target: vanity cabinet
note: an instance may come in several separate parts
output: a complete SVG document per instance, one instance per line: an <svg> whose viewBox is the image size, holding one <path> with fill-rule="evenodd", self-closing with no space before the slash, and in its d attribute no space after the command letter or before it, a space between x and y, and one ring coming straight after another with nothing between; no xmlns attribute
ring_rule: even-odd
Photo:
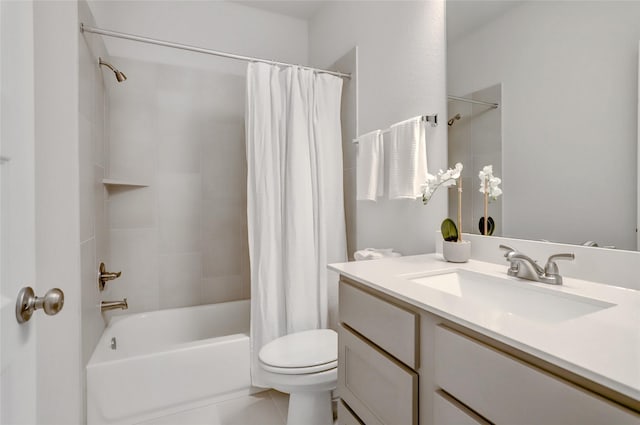
<svg viewBox="0 0 640 425"><path fill-rule="evenodd" d="M340 282L340 319L338 365L338 394L341 399L338 415L339 425L365 424L370 425L465 425L497 423L512 424L599 424L640 424L637 400L626 400L629 405L608 393L608 399L597 393L608 389L588 385L570 373L557 368L546 367L545 363L510 347L390 296L343 277Z"/></svg>
<svg viewBox="0 0 640 425"><path fill-rule="evenodd" d="M418 374L416 369L418 362L418 329L419 317L416 313L390 303L345 282L341 282L339 294L340 298L340 318L338 364L338 392L341 399L351 410L345 419L339 414L338 423L344 425L353 423L353 417L368 425L418 425Z"/></svg>
<svg viewBox="0 0 640 425"><path fill-rule="evenodd" d="M434 395L433 406L433 423L440 425L490 425L490 423L483 418L472 411L442 390L437 390Z"/></svg>
<svg viewBox="0 0 640 425"><path fill-rule="evenodd" d="M437 327L435 335L435 382L438 387L460 403L492 423L543 424L557 423L562 424L600 425L605 424L640 424L640 417L597 395L530 365L514 357L441 325Z"/></svg>
<svg viewBox="0 0 640 425"><path fill-rule="evenodd" d="M355 414L351 410L345 403L343 399L338 402L338 423L341 425L361 425L363 424Z"/></svg>

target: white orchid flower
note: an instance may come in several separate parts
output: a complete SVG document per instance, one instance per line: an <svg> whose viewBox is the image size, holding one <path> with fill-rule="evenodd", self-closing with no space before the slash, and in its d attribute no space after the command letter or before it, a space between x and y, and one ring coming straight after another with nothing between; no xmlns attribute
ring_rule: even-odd
<svg viewBox="0 0 640 425"><path fill-rule="evenodd" d="M480 186L479 191L484 194L486 193L490 198L494 200L501 196L503 192L498 186L501 182L501 179L493 176L493 170L492 165L487 165L479 172Z"/></svg>
<svg viewBox="0 0 640 425"><path fill-rule="evenodd" d="M492 176L493 174L493 172L492 165L486 165L488 166L484 166L483 168L479 173L479 178L483 181L486 176Z"/></svg>
<svg viewBox="0 0 640 425"><path fill-rule="evenodd" d="M453 176L455 179L459 178L463 169L463 167L462 163L459 163L459 162L455 164L455 172Z"/></svg>
<svg viewBox="0 0 640 425"><path fill-rule="evenodd" d="M462 163L457 163L453 169L448 169L446 172L440 169L436 175L427 174L427 181L422 185L423 203L426 205L436 191L438 187L456 185L456 180L460 177L463 167Z"/></svg>

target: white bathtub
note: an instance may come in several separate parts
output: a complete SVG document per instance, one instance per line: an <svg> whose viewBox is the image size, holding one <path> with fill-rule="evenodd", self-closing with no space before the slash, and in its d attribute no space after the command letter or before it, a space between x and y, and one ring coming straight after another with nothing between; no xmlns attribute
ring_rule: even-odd
<svg viewBox="0 0 640 425"><path fill-rule="evenodd" d="M183 410L253 393L258 390L250 386L249 329L249 300L119 316L112 318L105 330L87 366L87 419L89 424L131 424ZM111 348L114 337L116 348Z"/></svg>

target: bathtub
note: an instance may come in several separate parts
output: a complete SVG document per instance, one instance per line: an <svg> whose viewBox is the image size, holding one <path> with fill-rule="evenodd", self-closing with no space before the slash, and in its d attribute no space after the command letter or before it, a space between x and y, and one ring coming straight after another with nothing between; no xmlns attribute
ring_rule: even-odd
<svg viewBox="0 0 640 425"><path fill-rule="evenodd" d="M250 386L249 327L249 300L232 302L127 315L113 317L104 331L86 368L87 400L87 420L89 424L134 424L142 421L260 391Z"/></svg>

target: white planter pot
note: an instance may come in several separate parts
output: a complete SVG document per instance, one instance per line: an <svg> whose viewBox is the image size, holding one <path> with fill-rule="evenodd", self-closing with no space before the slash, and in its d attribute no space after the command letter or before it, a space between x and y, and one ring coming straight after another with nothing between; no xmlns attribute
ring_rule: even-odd
<svg viewBox="0 0 640 425"><path fill-rule="evenodd" d="M443 241L443 256L446 261L450 262L459 263L463 263L468 261L471 255L471 242L466 240L458 242L453 242Z"/></svg>

